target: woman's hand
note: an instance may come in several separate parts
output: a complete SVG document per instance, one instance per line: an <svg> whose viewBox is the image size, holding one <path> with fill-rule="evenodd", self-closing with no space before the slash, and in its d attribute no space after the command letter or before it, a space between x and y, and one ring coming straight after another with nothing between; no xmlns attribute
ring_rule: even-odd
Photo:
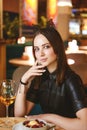
<svg viewBox="0 0 87 130"><path fill-rule="evenodd" d="M54 124L56 129L65 130L52 122L49 121L49 116L52 114L40 114L38 115L25 116L26 119L29 120L36 120L37 119L44 120L48 123Z"/></svg>
<svg viewBox="0 0 87 130"><path fill-rule="evenodd" d="M33 81L31 80L34 79L35 76L39 76L43 74L46 70L44 68L46 67L40 64L39 66L37 60L34 65L26 72L24 72L26 73L22 76L21 81L25 83L29 81L29 82Z"/></svg>
<svg viewBox="0 0 87 130"><path fill-rule="evenodd" d="M71 118L65 117L55 114L47 113L49 114L42 114L38 115L30 116L27 117L28 120L33 119L41 119L54 124L58 127L63 128L65 130L87 130L87 108L83 108L83 109L77 111L76 114L77 117L75 118Z"/></svg>

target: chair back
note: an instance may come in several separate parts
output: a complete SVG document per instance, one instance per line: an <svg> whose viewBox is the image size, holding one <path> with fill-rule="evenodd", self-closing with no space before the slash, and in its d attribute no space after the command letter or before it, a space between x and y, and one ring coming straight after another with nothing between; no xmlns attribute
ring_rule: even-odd
<svg viewBox="0 0 87 130"><path fill-rule="evenodd" d="M13 73L12 79L16 81L17 88L19 86L20 80L22 76L30 67L31 66L20 66L16 69L15 70Z"/></svg>

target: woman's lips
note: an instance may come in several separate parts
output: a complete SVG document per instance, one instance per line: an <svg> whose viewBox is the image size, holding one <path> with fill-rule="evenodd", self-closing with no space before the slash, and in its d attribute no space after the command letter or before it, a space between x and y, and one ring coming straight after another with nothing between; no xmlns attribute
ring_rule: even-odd
<svg viewBox="0 0 87 130"><path fill-rule="evenodd" d="M46 62L47 60L47 58L43 59L41 59L40 62Z"/></svg>

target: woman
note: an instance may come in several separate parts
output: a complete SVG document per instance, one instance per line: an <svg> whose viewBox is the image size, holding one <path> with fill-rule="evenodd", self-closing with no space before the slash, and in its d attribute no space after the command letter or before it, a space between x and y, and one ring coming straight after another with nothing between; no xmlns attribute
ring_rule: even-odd
<svg viewBox="0 0 87 130"><path fill-rule="evenodd" d="M39 30L35 35L33 41L33 51L35 59L35 63L21 78L19 87L15 103L15 116L23 116L27 114L28 115L32 109L36 103L40 104L44 114L29 116L28 117L28 119L38 119L38 118L46 120L46 121L54 123L55 125L63 128L66 130L87 130L87 105L85 101L85 93L84 93L82 80L80 78L76 73L72 71L67 63L67 61L64 48L62 39L57 31L54 27L50 26ZM29 83L29 88L25 86Z"/></svg>

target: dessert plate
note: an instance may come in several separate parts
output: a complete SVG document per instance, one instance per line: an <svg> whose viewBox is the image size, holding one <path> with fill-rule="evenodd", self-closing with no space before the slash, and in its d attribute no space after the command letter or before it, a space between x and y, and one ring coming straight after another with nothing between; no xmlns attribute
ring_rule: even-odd
<svg viewBox="0 0 87 130"><path fill-rule="evenodd" d="M12 129L13 130L25 130L25 129L23 126L23 122L22 122L15 124ZM50 123L47 123L47 129L45 130L54 130L55 129L55 125ZM32 128L30 128L26 127L26 129L27 130L27 129L32 130ZM34 128L34 130L36 129L37 130L39 128ZM43 130L43 128L41 129Z"/></svg>

